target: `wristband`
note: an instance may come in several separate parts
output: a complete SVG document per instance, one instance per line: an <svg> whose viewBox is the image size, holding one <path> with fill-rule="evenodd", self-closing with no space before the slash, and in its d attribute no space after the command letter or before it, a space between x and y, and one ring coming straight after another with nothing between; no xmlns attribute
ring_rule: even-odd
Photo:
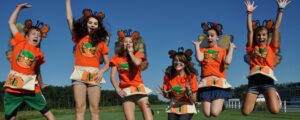
<svg viewBox="0 0 300 120"><path fill-rule="evenodd" d="M281 6L280 4L279 9L285 9L285 6Z"/></svg>

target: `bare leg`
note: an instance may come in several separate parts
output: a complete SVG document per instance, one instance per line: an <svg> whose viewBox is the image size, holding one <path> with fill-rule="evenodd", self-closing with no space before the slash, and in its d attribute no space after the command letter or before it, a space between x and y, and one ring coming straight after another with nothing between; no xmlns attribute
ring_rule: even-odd
<svg viewBox="0 0 300 120"><path fill-rule="evenodd" d="M143 99L138 101L138 105L142 112L144 120L153 120L153 117L150 106L148 99L149 98L145 99L141 98Z"/></svg>
<svg viewBox="0 0 300 120"><path fill-rule="evenodd" d="M245 97L244 104L243 102L242 114L246 116L251 115L249 114L253 111L255 103L257 98L257 94L255 94L248 92Z"/></svg>
<svg viewBox="0 0 300 120"><path fill-rule="evenodd" d="M100 98L101 90L99 86L95 86L93 87L89 87L87 88L89 103L90 103L89 106L90 111L91 115L91 120L99 120L99 106Z"/></svg>
<svg viewBox="0 0 300 120"><path fill-rule="evenodd" d="M56 120L55 117L51 111L49 111L44 114L44 115L47 119L48 120Z"/></svg>
<svg viewBox="0 0 300 120"><path fill-rule="evenodd" d="M210 117L211 115L210 110L211 112L211 102L209 101L203 100L201 101L202 109L202 110L204 114L206 117Z"/></svg>
<svg viewBox="0 0 300 120"><path fill-rule="evenodd" d="M276 91L275 89L272 89L268 90L264 92L264 96L266 100L266 103L269 110L272 114L276 114L279 113L280 109L280 103L281 101L277 98L280 96L277 96Z"/></svg>
<svg viewBox="0 0 300 120"><path fill-rule="evenodd" d="M224 100L225 99L216 99L212 101L211 108L211 114L215 117L219 116L219 115L222 111Z"/></svg>
<svg viewBox="0 0 300 120"><path fill-rule="evenodd" d="M135 120L135 103L131 101L127 101L123 103L123 109L125 114L126 120Z"/></svg>
<svg viewBox="0 0 300 120"><path fill-rule="evenodd" d="M73 84L74 95L76 106L76 120L84 120L84 116L86 108L86 93L87 89L86 91L87 87L85 85L75 84L74 86Z"/></svg>

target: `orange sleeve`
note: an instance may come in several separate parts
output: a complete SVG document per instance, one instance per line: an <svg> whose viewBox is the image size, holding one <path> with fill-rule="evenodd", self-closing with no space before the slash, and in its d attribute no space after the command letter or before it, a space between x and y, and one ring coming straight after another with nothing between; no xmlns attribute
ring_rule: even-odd
<svg viewBox="0 0 300 120"><path fill-rule="evenodd" d="M13 46L20 42L25 41L25 39L23 35L22 36L21 32L17 32L12 40L10 41Z"/></svg>
<svg viewBox="0 0 300 120"><path fill-rule="evenodd" d="M191 91L194 92L192 93L197 92L198 88L197 77L198 76L194 75L191 80Z"/></svg>
<svg viewBox="0 0 300 120"><path fill-rule="evenodd" d="M252 55L253 49L254 51L253 46L248 46L246 43L245 49L246 47L246 52L250 55L251 53Z"/></svg>
<svg viewBox="0 0 300 120"><path fill-rule="evenodd" d="M38 65L40 65L46 62L44 58L44 56L42 52L40 52L40 60L38 61Z"/></svg>
<svg viewBox="0 0 300 120"><path fill-rule="evenodd" d="M205 49L206 48L200 48L200 52L203 53L204 53Z"/></svg>
<svg viewBox="0 0 300 120"><path fill-rule="evenodd" d="M76 36L72 36L72 40L76 45L79 41L79 38L75 35Z"/></svg>
<svg viewBox="0 0 300 120"><path fill-rule="evenodd" d="M101 42L102 46L101 44L102 48L101 53L103 55L107 55L109 51L109 49L105 43L103 42Z"/></svg>
<svg viewBox="0 0 300 120"><path fill-rule="evenodd" d="M272 38L270 45L269 45L274 52L275 54L280 45L280 41L276 42L278 43L276 44L272 41L274 41Z"/></svg>
<svg viewBox="0 0 300 120"><path fill-rule="evenodd" d="M168 90L166 91L170 90L169 79L167 75L165 75L164 78L163 85L163 89Z"/></svg>
<svg viewBox="0 0 300 120"><path fill-rule="evenodd" d="M116 66L117 62L116 61L116 55L115 55L111 58L110 63L109 65L112 66Z"/></svg>
<svg viewBox="0 0 300 120"><path fill-rule="evenodd" d="M143 62L148 60L143 56L143 55L138 52L136 52L135 55L136 57L140 58Z"/></svg>

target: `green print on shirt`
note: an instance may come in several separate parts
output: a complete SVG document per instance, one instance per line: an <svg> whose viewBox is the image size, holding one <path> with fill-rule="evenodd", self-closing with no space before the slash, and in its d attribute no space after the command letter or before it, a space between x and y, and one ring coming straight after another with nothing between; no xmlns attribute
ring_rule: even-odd
<svg viewBox="0 0 300 120"><path fill-rule="evenodd" d="M87 57L91 57L95 56L97 50L98 49L91 44L92 43L87 42L83 42L81 46L81 51L82 55L86 56Z"/></svg>
<svg viewBox="0 0 300 120"><path fill-rule="evenodd" d="M33 65L35 61L35 57L33 53L31 51L27 50L22 50L18 53L17 58L17 64L22 67L25 68L29 68Z"/></svg>
<svg viewBox="0 0 300 120"><path fill-rule="evenodd" d="M212 59L216 59L217 60L219 56L219 52L211 49L207 50L204 52L204 55L205 59L212 58Z"/></svg>

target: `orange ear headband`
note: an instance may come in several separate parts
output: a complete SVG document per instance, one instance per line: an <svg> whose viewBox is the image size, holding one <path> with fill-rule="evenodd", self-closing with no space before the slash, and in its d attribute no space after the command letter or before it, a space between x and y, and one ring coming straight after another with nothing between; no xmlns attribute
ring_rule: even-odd
<svg viewBox="0 0 300 120"><path fill-rule="evenodd" d="M133 35L130 35L130 34L132 30L130 29L126 30L120 30L118 31L118 35L119 41L123 41L125 37L131 37L133 41L134 41L138 40L139 36L139 32L135 31L131 34Z"/></svg>
<svg viewBox="0 0 300 120"><path fill-rule="evenodd" d="M212 28L216 30L220 36L221 35L224 34L222 32L223 26L221 24L213 22L209 22L207 23L202 23L201 26L203 30L203 33L207 34L207 31Z"/></svg>
<svg viewBox="0 0 300 120"><path fill-rule="evenodd" d="M272 30L274 26L274 24L273 20L269 19L271 20L264 20L262 24L260 24L259 20L252 21L252 26L254 31L255 30L259 27L264 27L268 29L268 30Z"/></svg>
<svg viewBox="0 0 300 120"><path fill-rule="evenodd" d="M101 22L103 20L105 16L104 13L100 12L99 13L95 12L93 13L91 9L84 9L82 13L83 13L83 18L86 19L91 16L96 16Z"/></svg>
<svg viewBox="0 0 300 120"><path fill-rule="evenodd" d="M191 59L191 57L193 53L191 49L188 49L184 51L184 48L183 47L179 47L177 52L174 50L169 50L168 54L169 54L171 59L174 59L175 55L180 54L184 54L189 62Z"/></svg>
<svg viewBox="0 0 300 120"><path fill-rule="evenodd" d="M44 25L44 23L39 21L38 20L35 26L32 25L32 20L31 19L27 19L25 22L25 26L24 31L26 33L32 28L34 27L40 30L43 38L46 38L47 36L48 31L49 33L50 27L49 25Z"/></svg>

